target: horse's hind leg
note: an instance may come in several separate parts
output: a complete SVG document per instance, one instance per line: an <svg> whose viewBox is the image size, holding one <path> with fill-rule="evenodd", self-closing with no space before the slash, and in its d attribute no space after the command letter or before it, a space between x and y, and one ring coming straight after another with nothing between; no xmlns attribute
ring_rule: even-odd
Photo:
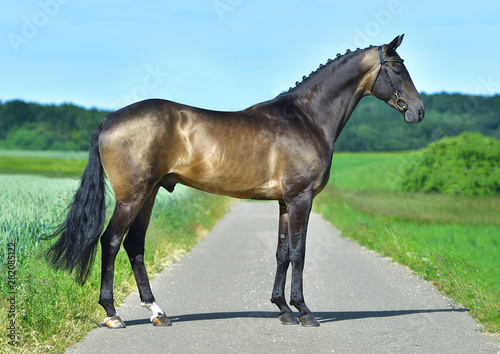
<svg viewBox="0 0 500 354"><path fill-rule="evenodd" d="M129 230L123 244L129 258L138 288L142 305L152 311L151 321L157 326L170 326L171 322L160 307L156 304L154 296L152 293L148 277L144 263L144 251L145 237L158 189L158 186L147 198Z"/></svg>
<svg viewBox="0 0 500 354"><path fill-rule="evenodd" d="M285 288L286 278L287 271L290 263L290 239L288 229L288 217L286 205L280 201L279 207L280 207L279 231L278 244L276 253L277 267L276 275L272 295L271 302L277 305L280 310L279 318L283 324L297 324L298 322L289 306L287 305L284 292Z"/></svg>
<svg viewBox="0 0 500 354"><path fill-rule="evenodd" d="M114 306L113 295L114 262L124 236L140 209L142 204L142 199L129 203L124 203L117 200L113 214L107 227L101 238L102 257L101 282L99 304L105 309L107 316L102 324L110 328L122 328L126 326L117 314Z"/></svg>

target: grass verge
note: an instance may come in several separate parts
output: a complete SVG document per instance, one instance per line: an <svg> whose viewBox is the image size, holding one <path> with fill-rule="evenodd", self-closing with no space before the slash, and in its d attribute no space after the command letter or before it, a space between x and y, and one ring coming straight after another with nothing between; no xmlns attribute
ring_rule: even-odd
<svg viewBox="0 0 500 354"><path fill-rule="evenodd" d="M500 257L498 257L500 228L500 197L477 198L398 192L398 185L403 163L412 158L411 154L340 154L334 159L331 184L315 199L315 209L342 231L343 235L410 268L423 278L434 282L439 290L458 303L470 309L470 313L483 327L485 331L500 332Z"/></svg>

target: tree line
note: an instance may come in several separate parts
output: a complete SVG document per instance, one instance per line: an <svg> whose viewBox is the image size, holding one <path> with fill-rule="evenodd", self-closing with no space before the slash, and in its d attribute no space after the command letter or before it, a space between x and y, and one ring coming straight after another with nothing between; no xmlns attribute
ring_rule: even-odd
<svg viewBox="0 0 500 354"><path fill-rule="evenodd" d="M93 108L87 109L72 104L50 105L45 105L17 100L0 103L0 149L43 150L82 151L88 149L91 134L100 122L109 112Z"/></svg>
<svg viewBox="0 0 500 354"><path fill-rule="evenodd" d="M421 94L426 110L426 118L418 125L409 125L404 122L402 115L373 97L364 98L355 110L336 144L336 151L399 151L420 149L444 137L457 136L464 132L479 132L484 135L500 139L500 96L477 96L441 93L431 95ZM111 112L94 108L88 109L71 104L49 105L14 100L0 103L0 149L45 150L79 151L88 149L90 136L102 119Z"/></svg>
<svg viewBox="0 0 500 354"><path fill-rule="evenodd" d="M500 139L500 95L494 96L477 96L441 93L432 95L421 94L426 111L424 120L420 124L410 125L405 123L401 114L373 97L363 98L353 113L336 144L336 151L394 151L415 150L423 148L432 142L437 141L445 137L457 136L464 132L478 132L484 135Z"/></svg>

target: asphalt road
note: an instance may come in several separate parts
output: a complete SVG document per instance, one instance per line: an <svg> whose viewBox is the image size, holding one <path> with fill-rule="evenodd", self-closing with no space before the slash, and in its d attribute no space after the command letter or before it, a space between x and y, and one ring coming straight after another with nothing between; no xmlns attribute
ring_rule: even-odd
<svg viewBox="0 0 500 354"><path fill-rule="evenodd" d="M239 353L458 353L500 353L500 340L478 332L479 327L466 310L453 305L428 282L421 280L407 269L340 237L338 231L316 214L311 215L307 244L304 293L307 303L322 325L316 328L305 328L298 325L286 326L279 323L277 309L270 301L275 269L275 249L277 241L278 203L236 202L230 211L194 249L165 271L157 275L151 283L158 303L172 320L173 327L155 327L149 322L150 312L141 307L137 291L131 294L118 311L128 328L116 330L98 328L90 332L84 340L69 349L69 353Z"/></svg>

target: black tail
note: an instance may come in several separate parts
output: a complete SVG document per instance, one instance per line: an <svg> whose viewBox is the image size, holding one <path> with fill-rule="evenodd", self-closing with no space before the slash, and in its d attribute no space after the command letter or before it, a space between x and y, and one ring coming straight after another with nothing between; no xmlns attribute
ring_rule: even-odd
<svg viewBox="0 0 500 354"><path fill-rule="evenodd" d="M93 133L91 140L88 163L81 178L79 187L71 203L68 207L69 211L64 221L49 238L60 236L54 245L47 251L47 259L55 268L69 271L71 273L76 267L76 281L80 284L84 284L91 272L99 239L104 226L106 210L105 203L105 187L103 169L99 153L98 139L102 129L102 123Z"/></svg>

